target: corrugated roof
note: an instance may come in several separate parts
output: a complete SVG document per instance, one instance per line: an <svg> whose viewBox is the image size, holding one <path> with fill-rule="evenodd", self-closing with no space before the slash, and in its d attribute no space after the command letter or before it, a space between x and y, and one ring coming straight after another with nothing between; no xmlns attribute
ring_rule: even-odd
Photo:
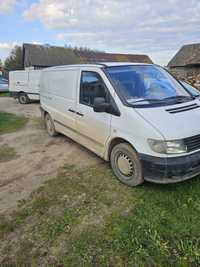
<svg viewBox="0 0 200 267"><path fill-rule="evenodd" d="M99 53L87 51L75 51L75 52L79 58L80 58L82 63L86 63L105 62L128 62L149 63L153 63L151 59L146 55L125 54L109 53Z"/></svg>
<svg viewBox="0 0 200 267"><path fill-rule="evenodd" d="M43 45L27 44L23 44L23 57L24 67L37 66L46 67L50 66L63 65L83 63L110 62L125 62L152 63L151 59L146 55L121 54L103 53L102 52L84 51L74 50L69 48Z"/></svg>
<svg viewBox="0 0 200 267"><path fill-rule="evenodd" d="M191 65L200 64L200 43L196 43L198 44L194 44L184 45L177 53L168 64L168 67L174 67Z"/></svg>
<svg viewBox="0 0 200 267"><path fill-rule="evenodd" d="M75 54L72 49L66 48L65 47L47 46L31 44L24 44L23 47L23 57L24 65L25 67L34 66L43 66L43 67L47 66L51 66L69 64L73 64L80 63L79 59Z"/></svg>

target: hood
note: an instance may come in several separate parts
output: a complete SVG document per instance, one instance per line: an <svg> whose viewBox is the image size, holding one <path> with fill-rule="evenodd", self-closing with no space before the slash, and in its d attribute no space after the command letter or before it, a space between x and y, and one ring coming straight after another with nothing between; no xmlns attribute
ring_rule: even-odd
<svg viewBox="0 0 200 267"><path fill-rule="evenodd" d="M159 107L145 108L136 108L136 110L140 115L160 132L166 140L180 139L200 134L200 100L195 100L193 101L187 102L179 104Z"/></svg>

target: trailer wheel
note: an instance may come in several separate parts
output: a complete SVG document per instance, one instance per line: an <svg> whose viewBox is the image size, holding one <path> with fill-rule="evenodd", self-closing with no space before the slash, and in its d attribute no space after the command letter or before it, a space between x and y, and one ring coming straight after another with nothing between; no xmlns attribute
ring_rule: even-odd
<svg viewBox="0 0 200 267"><path fill-rule="evenodd" d="M58 134L55 129L54 123L50 115L47 113L45 116L45 123L46 129L49 135L49 136L53 137L57 135L58 135Z"/></svg>
<svg viewBox="0 0 200 267"><path fill-rule="evenodd" d="M120 181L129 186L133 187L143 183L144 179L143 179L141 162L140 161L138 156L135 150L127 143L121 143L113 147L111 153L110 160L112 169L114 173Z"/></svg>
<svg viewBox="0 0 200 267"><path fill-rule="evenodd" d="M19 103L22 104L26 104L30 103L30 100L27 94L25 93L19 93L18 98Z"/></svg>

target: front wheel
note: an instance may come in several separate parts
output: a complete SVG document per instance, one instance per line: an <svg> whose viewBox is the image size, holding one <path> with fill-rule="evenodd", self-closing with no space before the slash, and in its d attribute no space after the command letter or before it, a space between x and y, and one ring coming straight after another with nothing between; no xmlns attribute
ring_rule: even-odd
<svg viewBox="0 0 200 267"><path fill-rule="evenodd" d="M110 160L112 169L114 173L118 178L120 181L129 186L133 187L143 183L144 181L142 174L142 168L141 163L136 152L129 144L125 143L121 143L113 147L111 153Z"/></svg>
<svg viewBox="0 0 200 267"><path fill-rule="evenodd" d="M55 129L54 123L50 115L48 114L46 114L45 117L45 123L46 129L49 135L49 136L53 137L57 135L58 134Z"/></svg>
<svg viewBox="0 0 200 267"><path fill-rule="evenodd" d="M27 104L31 101L30 100L26 93L20 93L18 97L18 100L20 104Z"/></svg>

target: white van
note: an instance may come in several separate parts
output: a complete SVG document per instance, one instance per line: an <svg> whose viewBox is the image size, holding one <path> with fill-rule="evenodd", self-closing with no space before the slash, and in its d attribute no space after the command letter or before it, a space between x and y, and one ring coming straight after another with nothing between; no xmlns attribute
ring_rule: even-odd
<svg viewBox="0 0 200 267"><path fill-rule="evenodd" d="M21 104L26 104L31 102L31 100L38 100L40 99L39 90L39 82L40 78L41 70L23 70L21 71L13 71L9 72L9 87L10 95L13 97L18 99Z"/></svg>
<svg viewBox="0 0 200 267"><path fill-rule="evenodd" d="M41 98L41 109L45 119L47 131L51 137L61 132L89 149L107 161L110 161L114 174L124 183L130 186L136 186L145 180L157 183L172 183L182 181L195 176L200 173L200 103L199 98L195 98L182 84L161 67L151 64L115 63L107 63L103 64L96 64L63 66L48 68L42 71L40 88Z"/></svg>

